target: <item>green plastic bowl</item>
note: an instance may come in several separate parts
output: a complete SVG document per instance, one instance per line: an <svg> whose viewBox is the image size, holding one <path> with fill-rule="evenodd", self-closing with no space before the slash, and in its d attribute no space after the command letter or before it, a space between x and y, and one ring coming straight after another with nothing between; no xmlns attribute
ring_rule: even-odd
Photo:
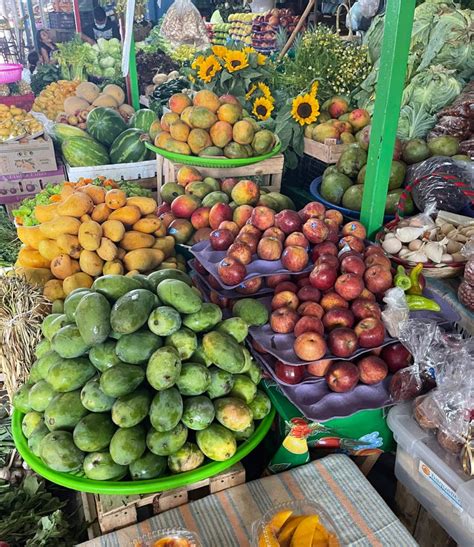
<svg viewBox="0 0 474 547"><path fill-rule="evenodd" d="M233 168L251 165L269 159L279 153L281 149L281 142L278 140L274 148L266 154L249 158L245 158L231 159L223 157L202 157L173 153L157 147L150 143L145 142L145 146L157 154L158 154L175 163L193 166L211 168Z"/></svg>
<svg viewBox="0 0 474 547"><path fill-rule="evenodd" d="M261 421L251 438L239 446L234 456L223 462L211 462L192 471L156 479L136 481L97 481L81 477L68 473L54 471L48 467L36 456L29 449L26 438L23 434L21 427L23 414L17 410L13 410L12 421L12 434L17 449L21 456L30 467L34 471L46 479L69 489L95 494L116 495L127 495L150 494L183 487L210 477L220 473L238 462L251 452L263 440L271 425L275 416L275 410L273 407L271 412Z"/></svg>

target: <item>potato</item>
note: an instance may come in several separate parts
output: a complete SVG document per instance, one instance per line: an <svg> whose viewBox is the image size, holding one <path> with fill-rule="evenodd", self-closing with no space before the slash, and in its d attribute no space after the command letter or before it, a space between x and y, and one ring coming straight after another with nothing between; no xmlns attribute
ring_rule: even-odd
<svg viewBox="0 0 474 547"><path fill-rule="evenodd" d="M156 216L153 218L142 218L133 225L133 230L147 234L151 234L155 232L161 228L161 220Z"/></svg>
<svg viewBox="0 0 474 547"><path fill-rule="evenodd" d="M55 240L45 239L40 242L38 249L41 255L48 260L51 261L57 256L63 252Z"/></svg>
<svg viewBox="0 0 474 547"><path fill-rule="evenodd" d="M58 279L64 280L67 277L73 274L77 271L79 267L77 261L73 260L69 255L63 253L57 256L51 263L51 270L54 276Z"/></svg>
<svg viewBox="0 0 474 547"><path fill-rule="evenodd" d="M57 244L61 251L63 253L67 254L73 258L78 259L80 255L82 248L80 244L77 236L68 234L61 234L56 240Z"/></svg>
<svg viewBox="0 0 474 547"><path fill-rule="evenodd" d="M91 220L82 224L79 229L78 239L83 249L90 251L94 251L98 249L101 243L102 233L102 229L101 225L96 222Z"/></svg>
<svg viewBox="0 0 474 547"><path fill-rule="evenodd" d="M131 231L125 232L124 236L120 242L120 246L124 249L128 251L138 249L152 247L155 241L155 239L153 235L143 233L131 230Z"/></svg>
<svg viewBox="0 0 474 547"><path fill-rule="evenodd" d="M116 210L112 211L108 218L111 220L119 220L124 224L130 226L134 224L140 219L141 215L140 210L138 207L131 205L126 205L126 206Z"/></svg>
<svg viewBox="0 0 474 547"><path fill-rule="evenodd" d="M112 260L114 261L109 261L104 264L103 269L103 275L122 275L124 274L124 270L122 262L119 260Z"/></svg>
<svg viewBox="0 0 474 547"><path fill-rule="evenodd" d="M91 218L92 220L100 223L105 222L108 218L112 210L108 208L106 204L104 203L99 203L94 209L91 214Z"/></svg>
<svg viewBox="0 0 474 547"><path fill-rule="evenodd" d="M40 230L39 226L22 226L18 225L17 228L17 233L18 237L22 243L34 249L39 249L39 243L47 238Z"/></svg>
<svg viewBox="0 0 474 547"><path fill-rule="evenodd" d="M104 188L100 186L98 186L91 184L89 184L79 189L79 191L87 194L92 200L95 205L105 202L105 198L106 192Z"/></svg>
<svg viewBox="0 0 474 547"><path fill-rule="evenodd" d="M82 250L80 257L79 262L81 270L86 273L93 277L101 275L103 267L104 261L98 256L96 252L88 250Z"/></svg>
<svg viewBox="0 0 474 547"><path fill-rule="evenodd" d="M48 205L35 205L34 212L35 216L39 223L43 223L48 222L53 219L57 215L57 211L58 203L52 203Z"/></svg>
<svg viewBox="0 0 474 547"><path fill-rule="evenodd" d="M70 294L74 290L78 288L90 288L93 283L93 278L89 275L83 272L77 272L63 280L63 290L66 295Z"/></svg>
<svg viewBox="0 0 474 547"><path fill-rule="evenodd" d="M113 261L117 256L118 249L116 245L109 239L105 237L101 237L101 243L97 251L98 256L104 260L108 262Z"/></svg>
<svg viewBox="0 0 474 547"><path fill-rule="evenodd" d="M105 203L110 209L115 210L121 208L125 206L127 202L127 198L125 192L119 189L113 189L106 192L105 198Z"/></svg>
<svg viewBox="0 0 474 547"><path fill-rule="evenodd" d="M147 215L152 213L156 210L157 206L156 202L153 198L147 197L137 196L134 196L127 198L126 203L130 206L135 206L139 208L142 215Z"/></svg>
<svg viewBox="0 0 474 547"><path fill-rule="evenodd" d="M43 257L39 252L39 251L30 247L22 247L18 253L17 264L22 267L29 268L50 268L50 261Z"/></svg>
<svg viewBox="0 0 474 547"><path fill-rule="evenodd" d="M165 237L157 238L153 245L153 248L162 250L166 258L172 256L175 250L175 239L171 236L163 236Z"/></svg>
<svg viewBox="0 0 474 547"><path fill-rule="evenodd" d="M66 295L63 289L63 281L59 279L53 279L46 282L43 290L43 294L49 301L53 302L59 299L64 299Z"/></svg>
<svg viewBox="0 0 474 547"><path fill-rule="evenodd" d="M87 214L91 211L94 205L92 198L88 195L82 192L75 192L63 201L59 203L57 209L57 213L62 216L67 216L80 218L82 215Z"/></svg>
<svg viewBox="0 0 474 547"><path fill-rule="evenodd" d="M119 242L123 237L125 233L125 227L121 221L117 220L107 220L102 224L103 236L109 239L114 242Z"/></svg>
<svg viewBox="0 0 474 547"><path fill-rule="evenodd" d="M135 270L142 273L153 270L161 264L165 257L163 251L156 249L136 249L131 251L126 254L123 260L125 267L128 271Z"/></svg>
<svg viewBox="0 0 474 547"><path fill-rule="evenodd" d="M81 224L79 219L73 217L65 216L58 216L47 222L40 225L40 231L47 237L51 239L57 239L58 235L65 234L77 235Z"/></svg>

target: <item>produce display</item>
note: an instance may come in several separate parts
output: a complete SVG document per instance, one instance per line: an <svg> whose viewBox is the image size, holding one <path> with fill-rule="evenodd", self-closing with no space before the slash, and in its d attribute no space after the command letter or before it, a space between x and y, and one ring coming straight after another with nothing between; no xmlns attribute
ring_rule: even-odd
<svg viewBox="0 0 474 547"><path fill-rule="evenodd" d="M174 239L166 235L166 228L154 213L157 205L153 198L140 196L129 197L111 181L100 181L97 185L87 179L77 183L64 183L55 200L47 205L35 205L34 214L39 224L35 226L17 226L18 237L24 245L18 255L17 265L24 268L41 269L50 275L50 279L44 283L44 295L51 301L62 300L76 288L90 288L96 277L107 274L144 273L152 271L160 267L177 267L177 258L171 258L174 254Z"/></svg>
<svg viewBox="0 0 474 547"><path fill-rule="evenodd" d="M43 132L43 124L32 115L21 108L14 106L8 106L0 103L0 143L3 142L13 141L33 136L37 136Z"/></svg>
<svg viewBox="0 0 474 547"><path fill-rule="evenodd" d="M55 120L60 113L64 111L64 103L66 99L75 95L76 89L80 83L79 81L57 80L59 81L54 81L45 87L36 98L32 108L33 111L43 113L51 120Z"/></svg>
<svg viewBox="0 0 474 547"><path fill-rule="evenodd" d="M158 85L172 79L170 75L174 76L179 67L178 63L174 61L165 53L160 51L152 52L146 52L142 50L137 52L136 60L139 82L140 94L150 95L150 91L149 87Z"/></svg>
<svg viewBox="0 0 474 547"><path fill-rule="evenodd" d="M252 43L252 21L257 18L259 14L253 13L234 13L229 15L228 20L230 26L228 33L231 39L235 41L239 41L250 46Z"/></svg>
<svg viewBox="0 0 474 547"><path fill-rule="evenodd" d="M160 206L158 212L163 221L167 226L168 234L173 235L178 243L192 245L201 241L208 240L213 230L224 229L232 232L233 237L237 235L248 219L257 205L267 205L277 212L283 209L294 209L294 205L289 198L277 192L264 193L264 188L260 189L259 185L253 180L230 177L222 180L209 177L203 177L199 171L192 167L184 166L179 169L176 176L176 182L165 183L160 190L160 196L163 202ZM237 204L233 210L230 205L232 200Z"/></svg>
<svg viewBox="0 0 474 547"><path fill-rule="evenodd" d="M222 22L222 23L207 24L208 35L210 40L213 45L225 45L226 42L230 34L233 23L226 23Z"/></svg>
<svg viewBox="0 0 474 547"><path fill-rule="evenodd" d="M122 49L120 41L116 38L112 38L108 40L99 37L96 44L92 45L86 43L85 45L89 47L90 64L87 69L88 75L107 80L114 80L121 77Z"/></svg>
<svg viewBox="0 0 474 547"><path fill-rule="evenodd" d="M161 119L161 131L155 138L155 145L170 152L186 155L225 157L230 158L244 158L266 154L274 148L276 141L275 135L269 130L261 128L253 118L243 117L243 110L239 101L231 95L226 95L218 97L211 91L204 89L196 93L192 99L184 93L175 94L169 100L169 107L171 111L164 114Z"/></svg>
<svg viewBox="0 0 474 547"><path fill-rule="evenodd" d="M264 14L258 14L253 18L252 31L252 46L258 51L265 53L271 53L277 49L282 49L288 38L294 30L299 20L299 16L293 15L292 9L284 8L281 9L275 8ZM283 43L279 43L279 36L283 36ZM305 31L303 26L302 31Z"/></svg>
<svg viewBox="0 0 474 547"><path fill-rule="evenodd" d="M271 410L270 399L256 388L261 376L260 369L243 345L249 325L237 318L222 319L221 308L211 303L203 303L187 275L176 270L163 270L144 277L128 277L109 275L96 279L92 287L71 292L64 302L64 313L48 315L42 323L43 338L36 348L37 360L32 368L29 380L14 396L15 408L24 413L22 429L31 451L53 470L68 473L83 472L87 478L95 480L146 479L193 470L208 460L226 461L236 453L237 444L252 437L256 421L263 419Z"/></svg>
<svg viewBox="0 0 474 547"><path fill-rule="evenodd" d="M32 89L30 84L24 80L20 80L19 82L7 84L0 84L0 97L16 96L20 96L25 95L32 93Z"/></svg>
<svg viewBox="0 0 474 547"><path fill-rule="evenodd" d="M174 77L160 84L153 84L153 90L149 96L149 106L160 118L163 114L163 109L168 106L168 102L172 95L183 91L189 87L189 83L186 79L181 77L175 78Z"/></svg>

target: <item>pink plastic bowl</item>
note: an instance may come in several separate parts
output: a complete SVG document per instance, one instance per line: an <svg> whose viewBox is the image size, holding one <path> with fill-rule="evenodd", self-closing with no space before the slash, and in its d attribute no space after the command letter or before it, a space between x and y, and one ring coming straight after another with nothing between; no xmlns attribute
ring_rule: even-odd
<svg viewBox="0 0 474 547"><path fill-rule="evenodd" d="M0 64L0 84L4 84L13 83L21 80L21 78L23 67L21 64Z"/></svg>

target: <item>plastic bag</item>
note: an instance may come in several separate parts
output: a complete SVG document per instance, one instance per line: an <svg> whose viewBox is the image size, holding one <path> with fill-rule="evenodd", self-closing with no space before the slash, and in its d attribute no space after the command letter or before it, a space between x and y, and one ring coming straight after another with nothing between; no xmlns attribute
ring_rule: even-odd
<svg viewBox="0 0 474 547"><path fill-rule="evenodd" d="M407 305L404 291L400 287L395 287L387 290L383 299L383 300L387 305L382 314L382 320L389 334L393 337L397 338L399 335L401 326L409 319L409 310Z"/></svg>
<svg viewBox="0 0 474 547"><path fill-rule="evenodd" d="M205 25L203 20L198 10L190 0L175 0L168 9L164 18L160 31L163 37L167 39L176 47L183 44L189 44L202 48L208 45L209 41Z"/></svg>
<svg viewBox="0 0 474 547"><path fill-rule="evenodd" d="M376 15L380 4L380 0L359 0L358 2L360 9L361 14L363 17L370 18Z"/></svg>

